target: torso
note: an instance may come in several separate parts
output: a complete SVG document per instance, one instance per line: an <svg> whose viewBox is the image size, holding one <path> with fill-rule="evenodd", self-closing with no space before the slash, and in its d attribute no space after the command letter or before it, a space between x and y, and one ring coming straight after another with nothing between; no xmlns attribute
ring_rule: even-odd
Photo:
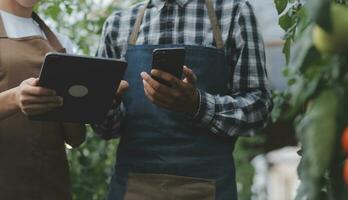
<svg viewBox="0 0 348 200"><path fill-rule="evenodd" d="M127 50L125 56L129 66L125 75L125 80L129 82L130 87L123 97L123 102L125 109L125 119L124 132L118 150L116 170L113 179L109 199L120 200L132 200L143 195L145 200L150 199L156 200L169 198L174 199L237 200L233 159L232 154L234 146L235 138L220 137L212 134L207 130L193 125L191 120L185 114L177 113L164 109L151 103L145 96L139 74L143 71L149 72L151 68L152 51L157 48L184 47L186 52L185 65L190 66L198 78L197 87L214 95L226 95L229 91L228 86L230 70L225 58L224 46L215 46L216 41L224 41L222 35L213 34L214 19L208 18L206 30L210 30L213 46L197 45L156 44L158 45L138 44L145 25L141 25L139 37L135 36L133 41L133 32L127 42ZM138 188L144 187L158 191L155 196ZM176 194L177 187L186 187L191 189L184 189L180 194ZM146 14L143 19L146 25ZM137 24L132 31L137 30ZM210 6L203 4L204 8ZM152 189L149 185L153 185Z"/></svg>
<svg viewBox="0 0 348 200"><path fill-rule="evenodd" d="M0 199L17 200L54 200L71 199L71 193L69 176L68 171L68 164L66 158L62 125L59 123L46 123L29 121L22 113L18 113L0 122ZM10 89L19 85L22 81L31 77L38 77L44 57L47 52L58 51L64 50L55 35L45 26L45 35L49 40L44 37L37 35L15 38L10 38L7 34L1 18L0 21L0 92Z"/></svg>

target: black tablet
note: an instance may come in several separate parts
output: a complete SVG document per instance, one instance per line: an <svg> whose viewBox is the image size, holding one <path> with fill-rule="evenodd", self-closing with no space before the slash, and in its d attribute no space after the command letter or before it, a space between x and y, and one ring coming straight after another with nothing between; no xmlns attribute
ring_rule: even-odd
<svg viewBox="0 0 348 200"><path fill-rule="evenodd" d="M64 102L63 106L44 114L29 117L29 119L39 121L71 122L78 123L98 123L102 122L111 106L118 87L122 79L126 69L127 63L121 60L72 55L59 53L49 53L46 56L39 78L39 85L43 87L51 89L57 92L57 95L64 98Z"/></svg>

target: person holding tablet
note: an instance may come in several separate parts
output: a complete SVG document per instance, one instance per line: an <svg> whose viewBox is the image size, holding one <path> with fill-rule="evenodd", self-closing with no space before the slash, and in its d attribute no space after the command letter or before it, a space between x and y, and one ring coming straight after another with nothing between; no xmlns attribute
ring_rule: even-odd
<svg viewBox="0 0 348 200"><path fill-rule="evenodd" d="M123 95L121 104L115 104L104 123L96 126L95 130L105 138L120 137L115 171L110 184L109 200L133 200L137 199L148 200L176 199L185 200L237 200L237 194L233 156L234 145L239 136L251 136L266 125L272 106L271 95L267 76L263 41L259 33L254 12L248 0L150 0L138 4L129 9L114 13L106 22L99 52L99 56L126 59L129 66L124 79L129 82L129 90ZM174 48L185 48L185 59L182 78L166 72L162 66L152 66L153 53L159 50L166 54L172 54ZM160 63L169 61L159 56ZM177 61L182 59L180 52Z"/></svg>
<svg viewBox="0 0 348 200"><path fill-rule="evenodd" d="M9 200L67 200L72 198L68 167L65 150L65 142L74 147L78 146L85 140L85 126L81 124L35 122L27 120L27 116L35 115L47 112L62 105L64 100L53 91L38 86L38 77L46 53L72 51L72 45L69 39L59 34L53 33L37 14L33 12L33 7L39 0L0 0L0 199Z"/></svg>

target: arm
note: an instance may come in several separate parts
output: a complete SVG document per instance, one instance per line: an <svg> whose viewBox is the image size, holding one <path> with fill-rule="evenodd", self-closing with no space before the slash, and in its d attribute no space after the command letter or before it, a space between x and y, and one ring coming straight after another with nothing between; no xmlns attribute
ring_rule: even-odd
<svg viewBox="0 0 348 200"><path fill-rule="evenodd" d="M81 124L67 123L63 123L62 125L63 127L65 139L66 143L70 145L71 147L75 148L79 146L85 141L86 135L86 129L85 125Z"/></svg>
<svg viewBox="0 0 348 200"><path fill-rule="evenodd" d="M96 134L102 138L106 140L110 140L111 139L120 137L121 133L122 126L123 120L123 107L122 102L120 105L114 104L113 105L111 109L109 110L105 119L101 124L96 124L92 125L92 127Z"/></svg>
<svg viewBox="0 0 348 200"><path fill-rule="evenodd" d="M120 137L121 133L120 133L123 121L123 108L121 100L122 93L128 88L128 82L122 81L116 93L115 101L110 109L107 114L104 121L100 124L96 124L92 125L92 127L97 135L98 135L104 139L108 140L114 138ZM104 26L102 35L97 54L97 56L101 57L110 58L120 58L120 52L116 44L112 41L116 41L117 36L118 32L118 15L109 17Z"/></svg>
<svg viewBox="0 0 348 200"><path fill-rule="evenodd" d="M253 135L259 129L264 127L268 121L269 114L272 108L272 102L267 77L265 62L264 44L258 30L255 16L249 2L241 2L239 10L232 23L233 27L230 36L232 48L233 77L231 81L231 94L228 96L214 96L203 91L200 91L200 103L199 110L194 119L197 126L208 128L212 133L222 135L233 136L237 135L248 136Z"/></svg>
<svg viewBox="0 0 348 200"><path fill-rule="evenodd" d="M233 25L231 36L232 45L234 59L232 63L233 73L230 84L230 95L224 96L210 94L203 90L198 91L195 85L196 77L191 69L184 67L185 80L180 80L165 72L157 70L152 70L151 75L169 82L174 87L168 87L156 81L148 73L142 73L145 94L150 101L157 105L174 111L188 114L193 117L193 123L197 126L208 130L214 134L233 137L239 135L248 136L254 134L256 130L265 126L268 120L269 114L272 108L272 103L267 81L267 75L265 67L265 61L264 48L262 40L258 33L256 24L256 20L249 3L242 2Z"/></svg>
<svg viewBox="0 0 348 200"><path fill-rule="evenodd" d="M16 88L14 88L1 93L0 94L0 120L1 120L5 119L18 112L19 110L19 108L16 103Z"/></svg>
<svg viewBox="0 0 348 200"><path fill-rule="evenodd" d="M60 107L63 103L63 98L56 96L55 90L54 91L37 86L39 80L34 78L30 78L23 81L18 87L8 90L4 92L0 93L0 121L7 118L19 111L26 115L35 115L47 112L57 107Z"/></svg>

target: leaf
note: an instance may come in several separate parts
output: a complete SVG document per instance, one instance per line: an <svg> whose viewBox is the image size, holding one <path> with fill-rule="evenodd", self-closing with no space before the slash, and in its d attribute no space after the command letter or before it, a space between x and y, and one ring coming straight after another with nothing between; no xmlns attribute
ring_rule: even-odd
<svg viewBox="0 0 348 200"><path fill-rule="evenodd" d="M286 8L288 4L288 0L274 0L274 2L276 6L277 11L279 15L284 12L284 11Z"/></svg>
<svg viewBox="0 0 348 200"><path fill-rule="evenodd" d="M294 53L290 66L296 70L300 69L301 68L306 64L305 60L313 60L313 58L311 52L314 51L313 46L313 42L311 38L312 33L312 29L311 28L307 28L296 41L293 48L294 49Z"/></svg>
<svg viewBox="0 0 348 200"><path fill-rule="evenodd" d="M291 53L291 46L292 42L291 39L287 39L285 42L284 46L282 51L285 56L286 60L287 65L290 61Z"/></svg>
<svg viewBox="0 0 348 200"><path fill-rule="evenodd" d="M329 167L332 154L334 147L336 135L336 119L338 108L338 98L336 94L331 89L326 91L322 92L320 96L314 101L313 106L309 111L308 116L311 120L307 127L305 132L307 141L305 142L308 146L306 147L307 155L310 156L311 167L311 175L316 178L317 177L323 176L327 168Z"/></svg>
<svg viewBox="0 0 348 200"><path fill-rule="evenodd" d="M279 24L283 30L287 31L288 29L292 27L292 21L293 23L291 16L290 17L289 13L284 13L286 14L281 15L279 19Z"/></svg>
<svg viewBox="0 0 348 200"><path fill-rule="evenodd" d="M334 150L336 138L337 138L336 119L339 107L339 98L333 90L324 90L313 103L313 104L299 124L297 130L300 135L300 138L303 145L303 161L302 175L308 185L307 192L309 195L309 199L318 199L322 198L321 193L321 188L324 184L323 180L325 173L329 168Z"/></svg>
<svg viewBox="0 0 348 200"><path fill-rule="evenodd" d="M53 4L46 10L47 16L48 14L51 18L56 19L57 19L60 12L61 11L59 5L57 4Z"/></svg>

